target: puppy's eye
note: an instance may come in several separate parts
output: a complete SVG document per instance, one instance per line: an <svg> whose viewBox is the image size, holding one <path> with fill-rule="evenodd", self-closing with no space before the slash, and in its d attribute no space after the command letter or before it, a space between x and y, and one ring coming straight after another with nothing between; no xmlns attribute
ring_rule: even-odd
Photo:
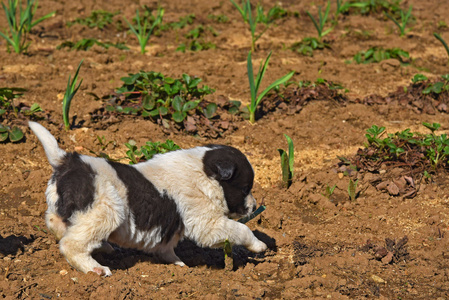
<svg viewBox="0 0 449 300"><path fill-rule="evenodd" d="M243 188L242 191L245 195L248 195L251 191L251 187L249 186L247 186Z"/></svg>

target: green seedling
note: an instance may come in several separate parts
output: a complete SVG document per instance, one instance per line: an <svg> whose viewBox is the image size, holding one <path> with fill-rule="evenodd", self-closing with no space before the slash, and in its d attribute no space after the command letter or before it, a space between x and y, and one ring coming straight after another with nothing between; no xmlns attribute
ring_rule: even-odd
<svg viewBox="0 0 449 300"><path fill-rule="evenodd" d="M433 33L433 34L435 37L436 38L441 42L445 49L447 54L448 54L449 57L449 48L447 44L443 38L437 33Z"/></svg>
<svg viewBox="0 0 449 300"><path fill-rule="evenodd" d="M328 17L330 10L330 5L331 5L330 1L328 1L326 9L323 16L321 6L318 7L319 11L318 16L318 21L313 17L309 11L306 12L312 21L318 33L318 36L320 40L326 35L332 31L333 27L327 28L329 29L324 30L324 27Z"/></svg>
<svg viewBox="0 0 449 300"><path fill-rule="evenodd" d="M145 48L152 33L155 27L159 25L162 21L164 13L164 9L158 8L157 15L153 23L151 25L148 18L144 18L141 22L139 11L137 8L136 13L136 20L137 26L135 27L125 18L124 18L129 27L132 32L137 38L140 44L141 54L143 54L146 52Z"/></svg>
<svg viewBox="0 0 449 300"><path fill-rule="evenodd" d="M443 75L440 77L444 80L442 81L438 81L433 83L429 83L426 88L421 92L424 94L432 94L430 93L436 94L440 94L444 92L448 92L449 90L449 74L445 74L447 75Z"/></svg>
<svg viewBox="0 0 449 300"><path fill-rule="evenodd" d="M21 129L15 126L11 128L11 127L0 124L0 142L4 142L8 140L14 143L19 141L22 140L24 135Z"/></svg>
<svg viewBox="0 0 449 300"><path fill-rule="evenodd" d="M129 50L129 48L123 43L118 43L114 44L107 42L104 43L97 40L97 39L90 38L88 39L83 39L75 43L70 41L66 41L57 46L58 51L59 50L63 48L69 48L69 50L83 51L87 51L95 45L96 45L103 48L108 49L112 47L122 50Z"/></svg>
<svg viewBox="0 0 449 300"><path fill-rule="evenodd" d="M198 106L205 96L215 91L206 85L201 88L199 84L202 80L199 78L193 78L186 74L182 74L182 79L174 79L157 72L142 72L135 74L128 74L131 76L120 78L124 83L122 87L116 90L119 94L123 94L126 100L133 104L127 107L117 106L109 106L105 109L109 111L114 111L127 114L139 114L144 117L161 118L164 126L169 126L164 117L171 117L175 122L179 123L183 122L188 113L192 113L197 110L202 111L204 115L208 118L212 117L215 112L217 107L213 104L209 104L204 108Z"/></svg>
<svg viewBox="0 0 449 300"><path fill-rule="evenodd" d="M356 190L357 188L358 180L354 181L353 182L351 178L349 181L348 188L348 193L349 197L352 202L355 201L357 194Z"/></svg>
<svg viewBox="0 0 449 300"><path fill-rule="evenodd" d="M229 18L225 15L223 14L217 15L209 14L207 18L215 22L220 23L227 23L229 22Z"/></svg>
<svg viewBox="0 0 449 300"><path fill-rule="evenodd" d="M408 150L415 149L422 153L424 158L428 159L428 162L434 169L441 165L446 163L449 156L449 139L446 134L436 135L434 132L440 128L440 123L423 123L423 125L431 131L431 134L424 135L419 133L413 133L408 129L392 134L387 134L387 138L380 138L380 135L384 133L385 127L380 128L374 125L366 131L369 133L366 135L369 144L365 147L372 147L373 152L369 155L370 159L388 161L397 160L401 157L402 160L407 159L408 155L405 154Z"/></svg>
<svg viewBox="0 0 449 300"><path fill-rule="evenodd" d="M355 8L359 14L364 15L372 13L388 12L391 14L396 14L400 9L399 4L401 0L364 0L362 1L350 0L350 7Z"/></svg>
<svg viewBox="0 0 449 300"><path fill-rule="evenodd" d="M72 100L76 93L80 87L83 80L84 79L81 79L78 85L79 86L76 86L78 78L79 71L81 66L83 62L83 60L81 60L80 64L79 64L75 74L72 82L69 74L68 82L65 94L64 94L62 111L63 109L63 120L65 129L67 132L70 128L69 114L71 103Z"/></svg>
<svg viewBox="0 0 449 300"><path fill-rule="evenodd" d="M177 51L185 52L186 50L193 51L199 51L211 49L215 49L216 45L211 42L206 42L204 39L204 35L208 32L212 33L215 37L217 34L215 30L210 26L205 29L202 25L199 25L185 35L190 41L186 43L182 43L176 50Z"/></svg>
<svg viewBox="0 0 449 300"><path fill-rule="evenodd" d="M102 10L93 10L90 15L89 17L83 18L76 18L74 21L66 23L68 27L70 27L75 24L79 24L82 25L90 27L88 28L93 28L104 29L104 27L110 24L112 24L113 20L113 17L119 14L120 13L119 11L115 12L110 12Z"/></svg>
<svg viewBox="0 0 449 300"><path fill-rule="evenodd" d="M336 187L336 185L333 185L332 187L327 184L325 189L325 193L322 195L324 196L329 199L330 199Z"/></svg>
<svg viewBox="0 0 449 300"><path fill-rule="evenodd" d="M412 6L411 5L406 13L405 14L403 10L400 10L400 14L401 22L400 24L393 16L392 17L389 13L385 12L384 13L389 19L393 21L395 25L399 28L401 37L405 36L406 32L410 31L405 29L407 28L406 27L409 22L411 15L412 10Z"/></svg>
<svg viewBox="0 0 449 300"><path fill-rule="evenodd" d="M242 1L241 5L238 5L235 1L231 0L231 2L241 15L244 22L249 24L251 35L251 50L253 53L256 49L256 42L265 32L274 21L287 15L287 12L281 8L277 6L274 7L269 10L265 16L263 7L259 4L256 8L254 18L251 10L251 4L249 0L245 1ZM261 33L257 34L256 31L257 25L260 23L264 24L265 26Z"/></svg>
<svg viewBox="0 0 449 300"><path fill-rule="evenodd" d="M373 47L366 51L361 51L356 54L353 59L357 64L377 63L383 60L390 59L396 59L403 63L410 57L408 52L399 48L386 49L375 47Z"/></svg>
<svg viewBox="0 0 449 300"><path fill-rule="evenodd" d="M150 160L154 155L159 154L165 153L181 149L178 145L176 145L171 139L167 139L165 143L148 141L145 145L138 148L135 141L131 140L124 145L129 149L126 153L127 157L129 160L129 164L136 164L140 162Z"/></svg>
<svg viewBox="0 0 449 300"><path fill-rule="evenodd" d="M27 0L26 3L25 8L23 8L20 0L8 0L8 8L2 1L2 6L4 10L8 24L9 30L9 35L0 31L0 36L4 38L7 42L8 50L10 45L12 47L15 53L21 53L26 51L30 44L30 42L27 43L27 35L31 30L32 28L41 22L55 15L54 11L34 21L33 19L38 6L38 1L32 0Z"/></svg>
<svg viewBox="0 0 449 300"><path fill-rule="evenodd" d="M290 48L290 49L299 53L306 56L313 56L313 51L316 50L321 50L326 48L330 48L330 44L323 42L316 38L312 37L306 37L300 42L294 43Z"/></svg>
<svg viewBox="0 0 449 300"><path fill-rule="evenodd" d="M416 84L423 81L427 81L428 79L425 75L421 74L416 74L411 80L413 84Z"/></svg>
<svg viewBox="0 0 449 300"><path fill-rule="evenodd" d="M262 205L257 209L250 215L242 218L237 221L244 224L246 223L253 219L264 211L265 211L266 207L265 205Z"/></svg>
<svg viewBox="0 0 449 300"><path fill-rule="evenodd" d="M284 184L288 189L292 183L294 172L294 145L292 140L288 135L284 134L284 135L287 140L288 146L288 154L285 150L281 149L278 149L280 156L281 160L282 178Z"/></svg>
<svg viewBox="0 0 449 300"><path fill-rule="evenodd" d="M247 70L249 82L251 98L251 102L248 106L250 117L250 122L253 123L255 122L255 116L256 110L265 95L274 88L288 81L293 75L295 71L292 71L286 75L269 85L262 93L258 94L259 87L262 80L265 74L272 52L270 52L265 61L260 64L258 72L254 80L251 52L250 50L247 59Z"/></svg>

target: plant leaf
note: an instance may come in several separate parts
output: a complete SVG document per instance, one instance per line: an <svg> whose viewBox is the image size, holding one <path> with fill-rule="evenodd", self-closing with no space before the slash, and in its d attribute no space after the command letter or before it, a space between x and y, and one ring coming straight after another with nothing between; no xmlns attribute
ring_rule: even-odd
<svg viewBox="0 0 449 300"><path fill-rule="evenodd" d="M22 130L19 128L15 126L14 126L9 133L9 137L11 141L12 142L16 142L20 141L23 137L24 136Z"/></svg>

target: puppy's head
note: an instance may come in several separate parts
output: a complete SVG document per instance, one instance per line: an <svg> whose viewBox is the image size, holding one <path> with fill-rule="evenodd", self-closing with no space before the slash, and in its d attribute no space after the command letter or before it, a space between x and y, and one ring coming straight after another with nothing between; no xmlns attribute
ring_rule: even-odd
<svg viewBox="0 0 449 300"><path fill-rule="evenodd" d="M252 195L251 190L253 186L254 176L254 170L244 154L237 149L229 146L219 145L208 145L209 151L206 152L203 158L204 171L206 175L217 180L223 189L225 199L229 212L229 217L234 218L239 218L250 214L256 209L256 201Z"/></svg>

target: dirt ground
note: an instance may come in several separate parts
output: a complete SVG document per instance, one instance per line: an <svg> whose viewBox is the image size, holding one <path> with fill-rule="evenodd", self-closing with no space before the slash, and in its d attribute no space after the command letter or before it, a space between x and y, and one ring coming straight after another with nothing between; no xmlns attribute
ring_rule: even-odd
<svg viewBox="0 0 449 300"><path fill-rule="evenodd" d="M32 42L26 56L7 52L5 40L0 40L0 87L18 87L28 89L18 100L28 105L38 102L44 110L42 123L56 136L62 148L91 155L89 150L104 152L114 158L124 157L127 149L124 144L133 138L140 146L147 140L160 141L170 138L183 148L212 143L229 144L242 150L254 166L256 177L253 194L268 207L264 213L247 224L270 247L266 253L256 255L240 247L234 247L234 265L226 265L222 249L204 249L184 240L175 251L189 267L159 264L141 252L116 248L113 254L97 254L94 258L111 268L114 276L103 278L91 273L83 274L71 268L60 253L54 236L47 232L44 220L46 206L44 192L52 171L41 146L21 119L4 122L18 125L26 132L26 138L20 143L0 143L0 297L8 299L173 299L177 298L234 299L352 298L409 299L449 299L449 189L446 175L435 176L432 182L421 181L415 197L392 196L371 184L372 173L357 172L359 196L352 202L347 195L348 179L339 168L337 156L353 157L366 141L365 131L374 124L386 127L389 133L409 128L413 131L427 132L421 122L442 123L439 133L449 132L448 113L439 110L423 111L396 101L368 105L362 100L373 94L384 97L411 84L411 78L419 72L432 79L448 73L447 55L441 44L431 35L436 31L449 42L449 1L401 1L400 8L405 9L412 5L414 19L406 36L401 38L394 24L380 13L366 15L352 14L341 16L333 31L325 37L331 48L314 51L313 57L303 56L288 48L305 37L316 36L316 31L306 13L318 14L318 5L324 5L325 1L283 1L278 3L290 13L276 22L260 38L252 58L256 68L270 50L273 54L262 87L294 69L293 81L314 81L320 78L339 83L348 90L344 95L345 101L320 97L310 100L294 112L279 108L266 113L253 125L241 119L232 120L236 130L226 132L218 138L189 134L181 130L168 132L147 118L123 115L113 124L94 120L91 114L106 104L105 98L122 85L120 78L139 71L156 71L178 79L183 73L203 79L203 83L215 89L206 99L213 102L223 99L248 103L250 96L246 70L246 59L250 46L250 33L237 11L229 1L208 1L204 0L131 2L124 5L122 1L64 1L40 0L37 12L38 17L56 9L56 16L39 24L29 37ZM171 29L151 37L146 54L141 56L136 38L123 29L110 25L101 30L80 25L66 27L66 22L89 16L92 10L121 11L113 20L122 22L124 15L130 21L140 4L155 8L159 5L165 9L164 22L174 22L189 14L195 14L194 23L182 29ZM395 59L369 64L346 63L358 52L374 46L389 48L399 47L410 53L410 64L402 65ZM217 46L214 50L175 52L187 32L199 25L212 26L219 35L206 37ZM72 103L71 112L75 126L68 133L63 129L61 102L69 75L73 75L82 58L84 62L80 72L83 82ZM278 148L288 148L283 133L293 138L295 149L295 177L289 190L282 186ZM115 43L124 42L131 50L93 48L87 51L56 50L57 46L67 40L76 42L82 38L94 38ZM221 24L207 17L211 15L227 15L229 21ZM323 196L327 185L336 186L334 199ZM101 150L96 136L113 142ZM0 31L7 28L6 18L0 13ZM388 260L380 254L383 250L395 255ZM260 1L264 7L273 7L274 1Z"/></svg>

